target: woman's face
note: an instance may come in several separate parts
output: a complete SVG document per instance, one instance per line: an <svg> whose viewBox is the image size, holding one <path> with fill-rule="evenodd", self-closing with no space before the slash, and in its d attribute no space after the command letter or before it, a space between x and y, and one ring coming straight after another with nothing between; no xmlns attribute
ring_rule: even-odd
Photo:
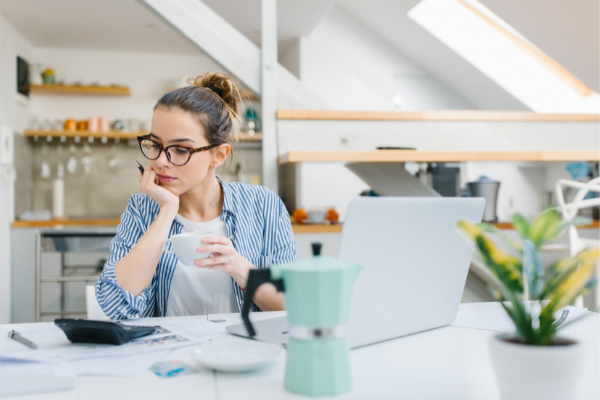
<svg viewBox="0 0 600 400"><path fill-rule="evenodd" d="M182 166L173 165L162 151L158 159L151 161L151 165L160 180L160 185L166 188L176 195L180 195L199 185L206 179L212 179L212 173L208 174L209 170L222 164L229 151L228 145L223 145L209 151L194 153L186 164ZM160 107L155 110L152 118L151 133L152 139L165 146L178 145L194 148L206 147L210 144L204 136L203 128L193 116L183 111L175 109L170 110Z"/></svg>

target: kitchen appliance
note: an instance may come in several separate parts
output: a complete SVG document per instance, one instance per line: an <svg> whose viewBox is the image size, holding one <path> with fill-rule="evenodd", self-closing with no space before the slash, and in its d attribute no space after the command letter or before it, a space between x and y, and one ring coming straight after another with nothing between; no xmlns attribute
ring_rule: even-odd
<svg viewBox="0 0 600 400"><path fill-rule="evenodd" d="M497 221L496 211L497 207L497 199L500 185L500 181L495 181L484 175L483 175L476 181L467 183L468 188L472 197L483 197L486 201L482 221L491 223Z"/></svg>
<svg viewBox="0 0 600 400"><path fill-rule="evenodd" d="M320 244L313 244L313 258L275 266L265 269L252 269L248 278L242 313L242 317L249 336L254 337L256 333L249 319L249 313L255 291L263 283L273 283L278 291L283 291L290 324L287 348L287 360L284 387L291 392L311 396L334 395L349 391L351 387L351 379L349 361L349 347L347 342L345 325L349 317L353 284L361 269L357 264L320 256Z"/></svg>

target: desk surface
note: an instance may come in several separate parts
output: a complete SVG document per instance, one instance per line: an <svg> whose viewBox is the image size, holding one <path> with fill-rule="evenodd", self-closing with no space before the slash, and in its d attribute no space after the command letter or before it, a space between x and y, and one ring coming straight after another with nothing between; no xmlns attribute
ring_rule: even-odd
<svg viewBox="0 0 600 400"><path fill-rule="evenodd" d="M500 398L488 350L488 341L494 332L448 326L380 343L351 351L351 358L353 377L353 390L335 399L395 398L420 399L478 399L495 400ZM75 389L71 391L19 397L14 399L24 400L31 399L67 400L74 399L138 399L192 398L230 400L307 398L290 394L283 389L285 354L282 354L277 364L266 369L246 374L234 374L218 373L205 369L196 374L167 379L160 378L149 372L136 378L98 377L80 377ZM571 400L596 400L600 397L599 344L599 314L594 314L564 329L561 335L577 339L588 348L580 393ZM240 323L239 314L209 315L208 320L225 319L227 324ZM191 348L181 350L184 361L191 362ZM494 303L473 303L469 307L499 307ZM20 325L0 325L0 334L9 329L18 329ZM260 319L278 316L282 313L262 313ZM230 337L226 340L245 340Z"/></svg>

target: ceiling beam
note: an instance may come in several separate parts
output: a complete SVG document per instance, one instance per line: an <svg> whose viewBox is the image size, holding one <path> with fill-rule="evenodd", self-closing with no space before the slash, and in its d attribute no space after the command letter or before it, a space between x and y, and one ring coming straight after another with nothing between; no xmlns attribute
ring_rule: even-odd
<svg viewBox="0 0 600 400"><path fill-rule="evenodd" d="M200 0L138 0L159 16L205 52L231 74L241 81L245 86L257 95L261 97L261 49ZM288 108L327 108L326 104L292 74L279 64L276 64L277 72L277 106Z"/></svg>
<svg viewBox="0 0 600 400"><path fill-rule="evenodd" d="M143 4L147 5L152 10L231 73L237 77L245 86L258 95L261 93L260 73L261 59L259 48L200 0L138 0Z"/></svg>

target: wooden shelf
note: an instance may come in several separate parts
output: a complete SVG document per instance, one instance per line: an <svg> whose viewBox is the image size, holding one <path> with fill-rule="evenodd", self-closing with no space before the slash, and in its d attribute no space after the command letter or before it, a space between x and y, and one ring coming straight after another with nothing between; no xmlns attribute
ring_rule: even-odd
<svg viewBox="0 0 600 400"><path fill-rule="evenodd" d="M474 122L478 121L487 122L600 122L600 115L596 114L540 114L524 111L494 111L472 110L433 111L411 112L375 111L348 111L326 110L305 110L279 109L276 117L281 120L355 120L386 121L390 120L403 121L453 121Z"/></svg>
<svg viewBox="0 0 600 400"><path fill-rule="evenodd" d="M262 140L262 134L260 133L255 133L255 134L251 136L246 133L242 133L236 141L241 142L261 142Z"/></svg>
<svg viewBox="0 0 600 400"><path fill-rule="evenodd" d="M253 100L258 101L261 99L256 94L248 90L241 90L240 92L242 99L242 101L247 100Z"/></svg>
<svg viewBox="0 0 600 400"><path fill-rule="evenodd" d="M106 137L110 139L116 138L125 139L135 139L139 136L148 134L148 132L126 132L118 131L100 132L78 131L70 132L72 131L44 131L24 130L24 136L28 137L32 137L37 136L42 138L47 136L56 137L60 138L60 137L64 136L68 138L72 138L77 136L82 138L89 137L99 138Z"/></svg>
<svg viewBox="0 0 600 400"><path fill-rule="evenodd" d="M83 95L92 95L115 96L128 96L130 92L128 87L110 86L90 86L68 85L63 85L59 84L49 85L31 85L30 89L32 93L66 94Z"/></svg>
<svg viewBox="0 0 600 400"><path fill-rule="evenodd" d="M295 234L308 234L331 233L341 233L343 225L341 224L292 224L292 229Z"/></svg>
<svg viewBox="0 0 600 400"><path fill-rule="evenodd" d="M378 150L376 151L291 151L279 156L279 164L307 162L451 162L474 161L513 161L546 162L589 161L600 161L600 152L596 150L563 150L525 151L430 151L408 150Z"/></svg>
<svg viewBox="0 0 600 400"><path fill-rule="evenodd" d="M126 132L118 131L100 132L78 131L73 132L69 131L48 131L26 130L24 132L24 136L28 137L32 137L36 136L41 137L45 137L50 136L59 138L63 136L70 138L78 136L83 138L91 136L95 138L99 138L106 137L110 139L116 138L125 139L135 139L139 136L148 134L149 132L142 131L138 132ZM241 134L237 142L258 142L262 141L262 133L256 133L255 135L251 136L247 134Z"/></svg>

